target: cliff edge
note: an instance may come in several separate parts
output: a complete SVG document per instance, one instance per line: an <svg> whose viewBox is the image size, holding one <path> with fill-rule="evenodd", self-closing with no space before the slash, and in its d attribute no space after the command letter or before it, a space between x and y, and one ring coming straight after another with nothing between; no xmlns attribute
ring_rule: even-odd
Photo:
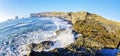
<svg viewBox="0 0 120 56"><path fill-rule="evenodd" d="M88 53L93 55L94 54L95 56L96 51L102 48L116 48L120 47L119 45L120 41L120 22L116 22L109 20L106 19L101 16L87 12L82 11L80 12L47 12L33 13L29 16L32 17L55 17L63 19L70 21L73 26L73 30L78 33L82 34L82 36L78 36L75 42L68 46L69 47L63 48L58 48L49 52L50 53L46 52L37 53L37 54L41 55L44 54L48 53L47 54L51 53L53 54L57 54L58 56L62 54L70 53L71 56L74 52L74 55L76 55L76 53L80 53L80 55ZM32 56L33 54L36 55L35 51L34 53L33 51L31 54ZM79 51L83 49L86 49L86 51ZM83 46L85 47L82 47Z"/></svg>

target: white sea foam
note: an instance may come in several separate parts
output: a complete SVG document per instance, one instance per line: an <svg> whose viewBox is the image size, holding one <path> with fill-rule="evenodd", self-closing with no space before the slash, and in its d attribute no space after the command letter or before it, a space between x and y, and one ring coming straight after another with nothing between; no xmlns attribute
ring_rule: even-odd
<svg viewBox="0 0 120 56"><path fill-rule="evenodd" d="M1 36L0 38L2 38L0 41L0 56L20 56L25 55L29 53L30 53L30 49L26 46L32 43L33 43L37 44L42 42L43 41L55 41L54 45L52 46L48 49L44 49L44 51L48 51L52 50L56 48L62 48L67 46L74 42L74 34L72 32L72 25L67 23L70 23L68 22L58 18L50 18L46 17L48 18L39 18L35 19L35 18L30 19L30 20L34 19L34 24L33 21L30 21L28 19L30 18L25 18L28 20L28 21L22 21L23 24L21 24L12 28L12 29L16 29L15 30L11 30L10 28L10 31L5 31L6 34L6 32L9 33L7 32L11 33L9 32L12 31L14 34L11 35L9 34L7 34L11 36L7 36L6 38L4 38ZM24 23L28 22L29 21L29 24L31 23L31 25L29 26L25 26L26 24ZM18 32L24 32L26 33L18 34L16 33L20 33ZM60 31L58 35L56 32L58 30ZM33 29L37 28L37 30L35 30ZM30 27L30 31L26 31L29 30ZM37 50L35 51L40 51L38 50ZM2 34L4 33L0 33L1 34ZM17 22L16 24L18 24ZM22 27L23 26L25 27ZM24 30L21 30L22 29ZM34 31L31 31L32 30Z"/></svg>

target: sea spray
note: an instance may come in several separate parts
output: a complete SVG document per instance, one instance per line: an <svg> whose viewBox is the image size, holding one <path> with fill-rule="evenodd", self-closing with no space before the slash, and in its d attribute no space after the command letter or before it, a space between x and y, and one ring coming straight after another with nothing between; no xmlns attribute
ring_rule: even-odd
<svg viewBox="0 0 120 56"><path fill-rule="evenodd" d="M55 39L54 39L50 41L55 41L54 45L53 46L52 45L50 49L46 49L43 51L48 51L52 50L56 48L62 48L66 47L72 43L74 42L74 36L72 32L72 29L70 28L66 29L65 30L60 32L59 35L57 35Z"/></svg>
<svg viewBox="0 0 120 56"><path fill-rule="evenodd" d="M14 20L9 22L9 21L1 23L0 24L0 31L1 29L0 34L1 38L0 41L0 56L20 56L29 54L31 50L36 51L48 51L52 50L56 48L62 48L67 46L74 42L74 34L72 32L72 25L68 22L58 18L46 17L42 18L26 18ZM41 45L38 45L38 47L31 47L31 43L32 45L33 43L37 45L38 44L44 42L44 41L51 42L52 40L53 44L48 48L44 48L47 46L43 46L39 47ZM56 33L56 31L59 31L59 33ZM13 26L8 26L11 25Z"/></svg>

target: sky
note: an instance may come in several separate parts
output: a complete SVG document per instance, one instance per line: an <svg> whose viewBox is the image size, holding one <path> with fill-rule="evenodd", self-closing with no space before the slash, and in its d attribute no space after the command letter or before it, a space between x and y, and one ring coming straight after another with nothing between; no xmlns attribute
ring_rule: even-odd
<svg viewBox="0 0 120 56"><path fill-rule="evenodd" d="M19 16L20 18L23 17L29 17L30 13L48 12L56 11L57 12L73 12L82 11L86 11L92 13L93 13L103 16L103 17L108 19L111 20L120 22L120 0L0 0L0 22L2 22L6 20L15 18L15 16Z"/></svg>

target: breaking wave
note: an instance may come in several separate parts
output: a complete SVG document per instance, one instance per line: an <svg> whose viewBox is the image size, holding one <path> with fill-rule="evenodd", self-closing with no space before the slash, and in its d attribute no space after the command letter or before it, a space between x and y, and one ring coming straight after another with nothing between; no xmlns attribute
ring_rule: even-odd
<svg viewBox="0 0 120 56"><path fill-rule="evenodd" d="M41 43L45 41L52 41L53 45L51 44L49 48L44 48L43 51L48 51L52 50L56 48L62 48L67 46L74 42L74 34L72 32L72 26L69 22L62 19L49 17L51 18L47 17L42 17L44 18L25 18L14 20L12 20L0 23L0 56L20 56L25 55L29 53L28 45L33 44L31 43L37 44ZM35 49L32 50L36 51L40 51L41 50Z"/></svg>

